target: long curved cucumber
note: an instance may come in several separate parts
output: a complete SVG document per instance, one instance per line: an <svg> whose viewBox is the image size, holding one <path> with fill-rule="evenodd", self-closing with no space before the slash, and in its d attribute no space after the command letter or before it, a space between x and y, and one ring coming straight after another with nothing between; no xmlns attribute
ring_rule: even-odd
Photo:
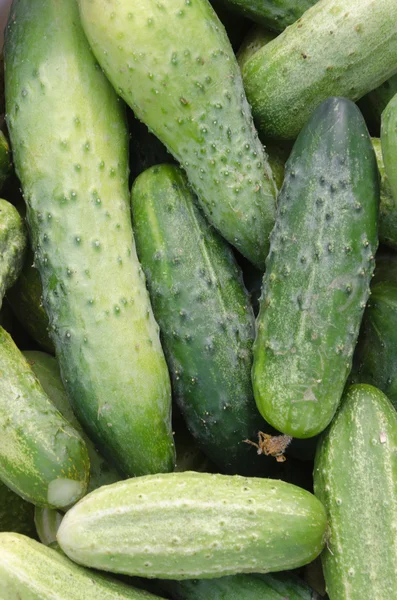
<svg viewBox="0 0 397 600"><path fill-rule="evenodd" d="M322 101L331 96L344 96L354 101L378 86L397 72L397 31L395 25L397 17L397 3L393 0L351 0L347 3L341 0L322 0L311 8L295 23L251 58L243 68L243 78L248 100L251 105L256 125L265 138L294 139L315 109Z"/></svg>
<svg viewBox="0 0 397 600"><path fill-rule="evenodd" d="M14 491L28 501L41 506L58 507L67 507L86 493L89 476L89 460L85 444L79 433L67 422L50 401L32 371L28 363L7 333L0 327L0 479Z"/></svg>
<svg viewBox="0 0 397 600"><path fill-rule="evenodd" d="M291 25L301 17L303 13L315 4L318 0L224 0L225 4L256 22L261 24L276 32L281 32L287 27Z"/></svg>
<svg viewBox="0 0 397 600"><path fill-rule="evenodd" d="M89 492L103 485L107 485L123 479L123 477L96 449L93 443L84 432L72 409L62 382L57 361L54 357L39 351L23 351L25 357L48 397L57 409L70 424L80 433L86 445L90 462L90 478L87 491Z"/></svg>
<svg viewBox="0 0 397 600"><path fill-rule="evenodd" d="M75 564L58 551L21 535L9 533L0 533L0 599L9 600L77 600L159 600L158 597L92 571L83 568Z"/></svg>
<svg viewBox="0 0 397 600"><path fill-rule="evenodd" d="M162 165L147 170L137 178L132 190L132 212L138 255L145 273L156 319L159 323L164 347L173 381L174 394L190 431L206 454L226 473L249 475L265 470L264 459L243 441L257 438L257 433L266 426L255 405L251 381L252 349L255 333L254 315L236 263L231 248L209 225L194 204L194 195L182 170L176 166Z"/></svg>
<svg viewBox="0 0 397 600"><path fill-rule="evenodd" d="M14 284L18 277L23 265L27 243L27 237L24 224L18 212L15 207L5 200L0 199L0 309L3 298L7 289Z"/></svg>
<svg viewBox="0 0 397 600"><path fill-rule="evenodd" d="M144 577L170 579L197 579L219 577L237 573L268 572L295 568L311 561L320 553L325 541L326 520L324 508L313 495L298 487L276 480L191 472L185 472L135 478L98 489L87 496L66 514L58 531L58 541L63 551L76 562L95 568Z"/></svg>
<svg viewBox="0 0 397 600"><path fill-rule="evenodd" d="M317 450L314 473L314 492L327 508L330 534L322 559L327 590L330 600L390 599L395 597L397 586L397 516L397 414L385 395L375 388L367 385L357 385L349 388L329 429L324 433Z"/></svg>
<svg viewBox="0 0 397 600"><path fill-rule="evenodd" d="M31 536L35 535L34 513L35 507L13 492L10 488L0 481L0 532L15 532Z"/></svg>
<svg viewBox="0 0 397 600"><path fill-rule="evenodd" d="M253 382L256 401L260 412L268 422L281 432L299 438L311 437L321 432L331 420L339 403L349 371L363 313L368 296L377 245L377 217L379 197L378 175L375 154L362 116L356 105L346 99L330 98L319 106L298 137L286 166L286 177L278 199L278 212L265 274L254 351Z"/></svg>
<svg viewBox="0 0 397 600"><path fill-rule="evenodd" d="M254 264L263 267L269 247L269 235L274 223L276 189L267 159L252 122L251 111L245 96L240 70L224 29L208 0L169 0L162 2L155 0L79 0L82 23L94 53L115 88L131 107L136 115L154 132L185 169L206 217L223 236Z"/></svg>
<svg viewBox="0 0 397 600"><path fill-rule="evenodd" d="M35 252L35 261L43 281L44 300L64 384L79 420L95 442L128 475L172 470L174 463L174 448L171 429L171 398L169 377L141 268L136 255L130 217L128 181L128 137L123 107L95 60L81 27L76 0L15 0L6 32L5 51L7 114L17 172L21 181L28 209L27 216Z"/></svg>

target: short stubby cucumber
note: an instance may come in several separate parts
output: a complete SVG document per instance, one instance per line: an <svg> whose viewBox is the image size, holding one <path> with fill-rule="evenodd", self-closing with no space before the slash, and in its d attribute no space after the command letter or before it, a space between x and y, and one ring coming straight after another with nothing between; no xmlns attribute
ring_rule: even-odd
<svg viewBox="0 0 397 600"><path fill-rule="evenodd" d="M262 573L291 569L312 561L321 551L325 542L326 518L323 506L312 494L298 487L276 480L191 472L184 472L141 477L103 487L89 494L66 514L58 531L58 541L63 551L75 562L98 569L152 578L172 579L211 578L240 573Z"/></svg>
<svg viewBox="0 0 397 600"><path fill-rule="evenodd" d="M60 552L21 535L10 533L0 533L0 598L6 600L74 600L160 600L158 597L79 566L72 562Z"/></svg>
<svg viewBox="0 0 397 600"><path fill-rule="evenodd" d="M15 532L31 536L35 535L34 513L35 507L13 492L10 488L0 481L0 532Z"/></svg>
<svg viewBox="0 0 397 600"><path fill-rule="evenodd" d="M355 101L382 83L397 72L397 3L393 0L351 0L347 3L342 0L322 0L311 8L295 23L251 58L244 67L243 78L248 99L251 105L256 125L265 137L294 139L315 109L322 101L331 96L343 96Z"/></svg>
<svg viewBox="0 0 397 600"><path fill-rule="evenodd" d="M0 309L3 298L7 289L15 283L23 266L27 244L27 235L23 221L15 207L5 200L0 199Z"/></svg>
<svg viewBox="0 0 397 600"><path fill-rule="evenodd" d="M34 510L34 522L39 540L45 545L49 545L56 542L56 535L63 517L62 513L54 509L43 507L38 507L36 506Z"/></svg>
<svg viewBox="0 0 397 600"><path fill-rule="evenodd" d="M145 278L136 255L130 216L128 180L128 136L123 106L95 60L80 24L77 0L36 0L15 0L7 28L5 48L7 119L14 151L14 163L23 187L36 264L42 278L44 302L64 384L78 418L97 445L128 475L173 470L174 450L171 427L171 397L169 376L145 284Z"/></svg>
<svg viewBox="0 0 397 600"><path fill-rule="evenodd" d="M281 32L287 27L299 19L303 13L315 4L318 0L223 0L230 8L240 12L256 22L260 23L268 28L277 32Z"/></svg>
<svg viewBox="0 0 397 600"><path fill-rule="evenodd" d="M260 457L243 440L257 438L257 433L266 426L256 407L251 384L252 349L255 333L254 315L242 280L242 276L229 246L206 221L194 204L194 195L181 168L162 164L147 170L138 177L132 189L132 215L138 255L145 273L156 319L159 323L165 352L173 379L174 394L189 429L204 451L224 472L248 475L265 471L264 457Z"/></svg>
<svg viewBox="0 0 397 600"><path fill-rule="evenodd" d="M331 420L341 397L349 371L363 313L368 296L377 245L377 219L379 196L378 175L375 154L362 116L356 105L347 99L330 98L319 106L298 137L286 166L286 176L278 200L278 212L265 273L254 351L253 381L255 397L259 409L266 420L281 432L299 438L311 437L321 432Z"/></svg>
<svg viewBox="0 0 397 600"><path fill-rule="evenodd" d="M62 508L70 505L86 493L89 476L89 459L85 444L79 433L70 425L52 404L33 373L28 363L7 333L0 327L0 479L14 491L26 500L37 505Z"/></svg>
<svg viewBox="0 0 397 600"><path fill-rule="evenodd" d="M103 485L107 485L123 479L123 476L118 472L114 466L109 464L107 460L101 456L90 439L84 432L72 409L60 376L59 367L56 359L52 356L39 351L24 351L23 354L28 361L30 366L48 397L57 409L63 416L81 435L86 445L90 462L90 478L87 492L89 492Z"/></svg>
<svg viewBox="0 0 397 600"><path fill-rule="evenodd" d="M397 414L385 395L374 387L366 385L357 385L349 388L332 423L320 440L316 456L314 472L314 492L327 508L330 534L322 559L327 590L330 600L387 600L395 598L397 587Z"/></svg>
<svg viewBox="0 0 397 600"><path fill-rule="evenodd" d="M162 3L155 0L79 0L82 23L94 53L115 88L131 107L138 118L147 124L182 165L198 197L199 202L208 219L223 236L254 264L263 267L269 247L269 237L275 216L275 185L267 159L252 122L251 111L246 99L239 68L225 31L208 0L168 0Z"/></svg>

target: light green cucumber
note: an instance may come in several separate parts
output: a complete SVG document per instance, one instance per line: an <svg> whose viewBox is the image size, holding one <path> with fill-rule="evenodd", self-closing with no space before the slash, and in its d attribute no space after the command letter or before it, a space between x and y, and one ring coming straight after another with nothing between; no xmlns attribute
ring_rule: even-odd
<svg viewBox="0 0 397 600"><path fill-rule="evenodd" d="M15 492L28 501L38 505L62 508L70 505L86 493L89 476L89 460L85 444L79 433L70 425L52 404L24 358L8 334L0 327L0 479Z"/></svg>
<svg viewBox="0 0 397 600"><path fill-rule="evenodd" d="M305 11L315 4L318 0L224 0L225 5L258 23L263 25L276 32L281 32L287 27L299 19Z"/></svg>
<svg viewBox="0 0 397 600"><path fill-rule="evenodd" d="M326 518L323 506L312 494L295 486L276 480L191 472L184 472L141 477L100 488L87 496L66 514L58 531L58 541L63 551L74 561L94 568L133 575L167 579L197 579L219 577L237 573L268 572L295 568L311 561L320 553L325 541Z"/></svg>
<svg viewBox="0 0 397 600"><path fill-rule="evenodd" d="M393 248L397 249L397 204L396 200L393 196L387 173L384 164L381 145L381 140L377 138L372 138L372 142L375 150L380 177L380 195L379 218L379 240L383 243Z"/></svg>
<svg viewBox="0 0 397 600"><path fill-rule="evenodd" d="M377 219L379 196L378 174L375 155L365 123L357 106L345 98L330 98L320 105L299 135L287 164L284 184L278 198L278 212L264 279L254 352L253 383L256 402L261 413L268 422L284 434L300 438L312 437L321 432L331 420L339 403L351 365L362 316L368 296L377 245Z"/></svg>
<svg viewBox="0 0 397 600"><path fill-rule="evenodd" d="M294 139L317 106L329 96L343 96L355 101L381 84L397 72L397 3L393 0L351 0L347 3L343 0L322 0L311 8L295 23L253 56L246 64L243 70L243 78L248 100L251 105L256 125L265 138Z"/></svg>
<svg viewBox="0 0 397 600"><path fill-rule="evenodd" d="M14 151L14 163L23 188L28 210L27 217L35 253L35 261L43 283L43 296L64 384L77 416L95 443L128 475L172 470L174 465L174 448L171 429L171 397L169 376L145 285L145 278L136 255L130 217L128 181L128 136L123 105L99 68L81 28L76 0L15 0L6 32L5 48L7 119Z"/></svg>
<svg viewBox="0 0 397 600"><path fill-rule="evenodd" d="M5 200L0 199L0 308L6 291L10 286L14 284L18 277L23 265L27 243L27 237L24 224L18 212L15 207Z"/></svg>
<svg viewBox="0 0 397 600"><path fill-rule="evenodd" d="M10 488L0 481L0 532L15 532L31 536L35 536L34 511L35 507L13 492Z"/></svg>
<svg viewBox="0 0 397 600"><path fill-rule="evenodd" d="M79 0L82 23L95 55L116 90L132 108L137 117L148 125L185 169L206 217L223 236L254 264L263 267L269 247L269 235L274 222L276 189L267 159L252 122L251 112L245 96L240 70L225 31L208 0L169 0L162 2L155 0Z"/></svg>
<svg viewBox="0 0 397 600"><path fill-rule="evenodd" d="M159 600L158 597L134 588L95 572L79 567L58 551L21 535L10 533L0 533L0 599L5 600L69 600Z"/></svg>
<svg viewBox="0 0 397 600"><path fill-rule="evenodd" d="M327 509L330 534L322 559L327 590L330 600L388 600L395 597L397 586L397 432L397 414L385 395L376 388L366 385L357 385L349 388L342 401L341 406L334 420L319 442L314 469L314 487L316 496L323 502Z"/></svg>
<svg viewBox="0 0 397 600"><path fill-rule="evenodd" d="M8 178L11 172L11 155L10 151L9 144L3 132L0 130L0 190Z"/></svg>
<svg viewBox="0 0 397 600"><path fill-rule="evenodd" d="M395 204L397 201L397 162L396 158L397 148L397 93L388 104L382 115L381 128L381 144L385 172L391 191L393 200L390 203L392 215L395 208Z"/></svg>
<svg viewBox="0 0 397 600"><path fill-rule="evenodd" d="M24 351L23 354L28 361L33 371L50 400L64 417L81 435L86 445L90 462L90 478L87 492L89 492L103 485L107 485L123 479L123 476L101 456L90 439L84 432L72 409L60 376L59 367L57 361L54 357L39 351Z"/></svg>
<svg viewBox="0 0 397 600"><path fill-rule="evenodd" d="M58 511L54 509L36 506L34 510L34 522L39 539L43 544L48 545L56 542L56 535L63 517L63 515Z"/></svg>
<svg viewBox="0 0 397 600"><path fill-rule="evenodd" d="M258 432L268 427L261 417L256 407L251 382L252 349L255 333L254 315L231 249L206 221L194 204L194 195L182 170L177 166L161 165L147 170L138 177L132 189L132 212L138 255L145 273L156 319L159 323L165 352L172 377L175 398L190 431L206 454L224 473L250 475L266 472L266 463L276 464L273 458L258 457L254 449L244 442L248 439L256 441Z"/></svg>

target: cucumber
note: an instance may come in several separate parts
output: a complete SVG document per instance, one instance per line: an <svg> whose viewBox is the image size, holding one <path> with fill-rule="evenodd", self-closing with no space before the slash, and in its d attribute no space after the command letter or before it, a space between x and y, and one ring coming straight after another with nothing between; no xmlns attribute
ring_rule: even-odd
<svg viewBox="0 0 397 600"><path fill-rule="evenodd" d="M48 317L43 304L43 289L39 273L34 264L34 255L30 248L28 248L24 264L21 272L16 282L7 292L7 297L13 313L23 327L42 349L52 354L55 353L54 345L50 338L48 333L49 325Z"/></svg>
<svg viewBox="0 0 397 600"><path fill-rule="evenodd" d="M369 111L373 120L377 126L381 126L381 116L388 104L397 92L397 75L393 75L390 79L386 80L383 84L368 93L362 100L365 100Z"/></svg>
<svg viewBox="0 0 397 600"><path fill-rule="evenodd" d="M384 392L397 410L397 281L382 281L372 287L371 296L365 314L358 344L355 355L355 374L357 381L374 385Z"/></svg>
<svg viewBox="0 0 397 600"><path fill-rule="evenodd" d="M18 277L23 265L27 243L27 238L24 224L18 212L15 207L5 200L0 199L0 309L1 307L3 298L7 289L14 284Z"/></svg>
<svg viewBox="0 0 397 600"><path fill-rule="evenodd" d="M21 181L28 209L27 216L35 252L35 261L43 281L44 300L64 384L77 416L96 444L128 475L171 470L174 465L174 448L171 429L171 398L169 377L141 268L136 255L130 217L128 181L128 137L123 107L95 60L80 24L76 0L36 0L15 0L6 32L5 50L7 115L17 173Z"/></svg>
<svg viewBox="0 0 397 600"><path fill-rule="evenodd" d="M244 39L242 44L239 49L237 55L237 60L241 70L251 57L259 50L274 39L275 39L276 35L274 32L270 32L261 26L257 25L252 28Z"/></svg>
<svg viewBox="0 0 397 600"><path fill-rule="evenodd" d="M307 585L296 577L289 575L237 575L207 580L164 581L160 582L160 589L169 594L172 600L314 600L314 593Z"/></svg>
<svg viewBox="0 0 397 600"><path fill-rule="evenodd" d="M58 532L58 542L64 552L76 562L95 568L133 575L167 579L213 578L239 573L268 572L295 568L311 561L320 553L325 541L326 518L323 506L312 494L295 486L276 480L191 472L184 472L141 477L103 487L91 493L65 515Z"/></svg>
<svg viewBox="0 0 397 600"><path fill-rule="evenodd" d="M395 597L397 586L397 529L396 520L397 498L397 415L386 396L376 388L366 385L357 385L349 388L334 420L319 442L314 471L314 486L316 495L327 508L330 533L327 546L322 555L322 559L327 590L330 600L390 599Z"/></svg>
<svg viewBox="0 0 397 600"><path fill-rule="evenodd" d="M11 156L10 151L9 144L3 132L0 130L0 190L8 178L11 172Z"/></svg>
<svg viewBox="0 0 397 600"><path fill-rule="evenodd" d="M9 532L15 532L31 536L35 536L34 513L34 506L24 500L4 484L0 480L0 532L8 531Z"/></svg>
<svg viewBox="0 0 397 600"><path fill-rule="evenodd" d="M159 600L158 597L85 569L73 563L58 551L43 545L22 535L10 533L0 533L0 598L8 600L71 600Z"/></svg>
<svg viewBox="0 0 397 600"><path fill-rule="evenodd" d="M393 248L397 249L397 204L392 192L391 188L384 164L380 139L376 138L372 138L372 140L377 160L380 177L380 192L379 227L379 240L383 243Z"/></svg>
<svg viewBox="0 0 397 600"><path fill-rule="evenodd" d="M47 395L56 408L63 416L79 433L82 437L86 445L90 462L90 478L87 492L89 492L103 485L107 485L123 479L123 476L101 456L89 438L84 432L71 407L63 384L60 376L59 367L56 359L50 355L37 351L24 351L23 354Z"/></svg>
<svg viewBox="0 0 397 600"><path fill-rule="evenodd" d="M156 319L160 326L164 348L172 376L174 395L190 431L208 457L227 473L252 474L264 469L264 459L245 443L246 439L257 439L257 431L267 426L256 409L251 382L252 348L255 332L254 315L231 249L208 224L194 204L194 196L181 169L175 166L163 165L149 169L139 176L132 189L132 212L138 255L145 273Z"/></svg>
<svg viewBox="0 0 397 600"><path fill-rule="evenodd" d="M269 235L274 223L276 189L267 159L252 123L251 112L244 93L240 70L224 29L208 0L168 0L160 3L156 0L79 0L82 23L94 53L114 87L132 108L136 116L148 126L182 165L197 195L200 205L211 224L246 257L262 268L269 248Z"/></svg>
<svg viewBox="0 0 397 600"><path fill-rule="evenodd" d="M34 510L34 521L37 533L40 540L43 544L48 545L56 542L56 535L63 517L61 513L55 509L39 507L36 506Z"/></svg>
<svg viewBox="0 0 397 600"><path fill-rule="evenodd" d="M363 312L368 296L377 245L377 218L379 195L378 177L375 154L364 121L358 108L347 99L330 98L320 105L299 135L287 164L285 181L279 196L277 218L271 239L271 249L267 261L254 349L253 384L257 405L264 418L279 431L297 438L311 437L321 432L332 419L340 399L349 372Z"/></svg>
<svg viewBox="0 0 397 600"><path fill-rule="evenodd" d="M225 4L256 22L261 24L276 32L281 32L287 27L299 19L303 13L315 4L318 0L224 0Z"/></svg>
<svg viewBox="0 0 397 600"><path fill-rule="evenodd" d="M397 202L397 166L396 162L397 142L397 93L387 106L382 115L381 130L381 145L385 172L387 177L394 202ZM395 204L391 202L393 209Z"/></svg>
<svg viewBox="0 0 397 600"><path fill-rule="evenodd" d="M69 506L86 493L89 476L89 460L85 444L79 433L71 426L55 408L49 400L26 360L21 354L9 335L0 327L0 419L0 479L15 492L28 501L38 505L61 508Z"/></svg>
<svg viewBox="0 0 397 600"><path fill-rule="evenodd" d="M348 4L340 0L322 0L311 8L295 23L274 40L256 53L246 64L243 70L243 78L248 100L251 105L257 128L267 138L294 139L317 106L329 96L344 96L354 101L381 84L397 72L397 3L393 0L350 0Z"/></svg>

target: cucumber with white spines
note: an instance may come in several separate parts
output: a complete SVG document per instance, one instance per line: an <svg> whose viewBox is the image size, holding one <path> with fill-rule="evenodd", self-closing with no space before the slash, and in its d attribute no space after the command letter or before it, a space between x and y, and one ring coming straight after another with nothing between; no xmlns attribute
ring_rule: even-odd
<svg viewBox="0 0 397 600"><path fill-rule="evenodd" d="M15 207L5 200L0 199L0 309L3 298L7 289L14 284L18 277L23 265L27 243L27 236L25 226L18 212Z"/></svg>
<svg viewBox="0 0 397 600"><path fill-rule="evenodd" d="M26 360L15 345L10 336L0 327L0 479L9 487L27 501L40 506L64 508L74 503L86 493L89 479L89 460L85 443L80 435L55 408L45 393Z"/></svg>
<svg viewBox="0 0 397 600"><path fill-rule="evenodd" d="M34 522L39 539L43 544L48 545L56 542L56 535L63 517L63 515L58 511L54 509L36 506L34 510Z"/></svg>
<svg viewBox="0 0 397 600"><path fill-rule="evenodd" d="M0 533L0 599L6 600L71 600L160 600L158 597L115 580L98 573L82 568L71 561L60 552L21 535L10 533Z"/></svg>
<svg viewBox="0 0 397 600"><path fill-rule="evenodd" d="M274 223L276 189L266 155L253 125L251 111L245 96L240 70L224 29L208 0L168 0L162 3L155 0L79 0L81 20L94 54L117 91L132 108L136 116L154 132L185 169L189 180L197 195L199 203L210 223L233 245L254 264L263 267L269 246L268 238Z"/></svg>
<svg viewBox="0 0 397 600"><path fill-rule="evenodd" d="M28 209L27 218L35 251L35 261L43 283L43 296L64 384L77 416L95 443L125 473L131 475L172 470L174 465L174 449L171 427L171 396L169 376L152 312L143 274L136 255L130 217L128 178L128 135L123 106L97 64L81 27L76 0L36 0L15 0L6 32L5 49L7 120L14 151L14 163L23 188Z"/></svg>
<svg viewBox="0 0 397 600"><path fill-rule="evenodd" d="M387 397L380 390L368 385L354 385L347 390L335 419L322 436L317 449L314 473L314 488L316 496L323 502L327 510L330 534L322 559L327 590L330 600L355 600L372 599L387 600L395 597L397 586L397 528L396 524L397 504L397 414Z"/></svg>
<svg viewBox="0 0 397 600"><path fill-rule="evenodd" d="M322 504L310 493L296 486L277 480L192 472L183 472L139 477L100 488L88 495L66 514L58 531L57 540L63 551L75 562L94 568L137 576L167 579L204 579L240 573L267 572L291 569L310 562L320 553L325 542L326 516Z"/></svg>
<svg viewBox="0 0 397 600"><path fill-rule="evenodd" d="M254 54L243 69L243 78L247 97L251 105L256 125L265 138L294 139L318 105L330 96L342 96L355 101L381 84L397 72L397 31L395 27L397 16L397 3L393 0L349 0L348 4L340 0L322 0L305 12L299 20L288 28L269 44Z"/></svg>

